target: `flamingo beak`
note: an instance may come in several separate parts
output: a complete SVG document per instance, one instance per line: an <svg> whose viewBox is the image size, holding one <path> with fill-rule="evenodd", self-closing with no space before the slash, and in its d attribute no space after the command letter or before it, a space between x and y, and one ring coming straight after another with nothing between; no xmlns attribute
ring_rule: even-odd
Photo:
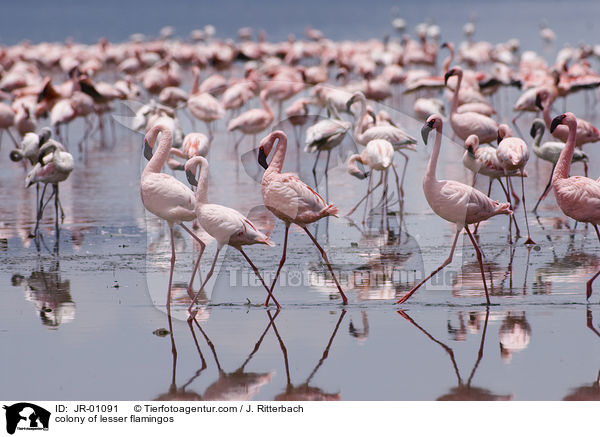
<svg viewBox="0 0 600 437"><path fill-rule="evenodd" d="M198 184L195 176L194 173L189 170L187 170L186 173L186 177L190 185L196 187L197 185Z"/></svg>
<svg viewBox="0 0 600 437"><path fill-rule="evenodd" d="M351 108L351 107L354 102L354 97L353 97L349 99L346 104L346 108L347 112L352 113Z"/></svg>
<svg viewBox="0 0 600 437"><path fill-rule="evenodd" d="M449 70L444 76L444 83L446 87L448 80L453 74L453 70Z"/></svg>
<svg viewBox="0 0 600 437"><path fill-rule="evenodd" d="M149 145L147 141L144 141L144 149L143 153L145 158L149 161L150 161L153 155L152 153L152 149Z"/></svg>
<svg viewBox="0 0 600 437"><path fill-rule="evenodd" d="M497 138L497 144L499 145L503 138L501 137L500 133L498 133Z"/></svg>
<svg viewBox="0 0 600 437"><path fill-rule="evenodd" d="M474 150L472 146L468 146L467 150L470 155L474 157L475 155Z"/></svg>
<svg viewBox="0 0 600 437"><path fill-rule="evenodd" d="M564 118L564 114L563 114L556 117L552 120L550 131L552 133L562 122Z"/></svg>
<svg viewBox="0 0 600 437"><path fill-rule="evenodd" d="M530 136L534 139L537 134L538 129L539 129L537 124L533 124L531 127L530 132Z"/></svg>
<svg viewBox="0 0 600 437"><path fill-rule="evenodd" d="M430 123L428 123L424 125L421 130L421 135L423 140L426 145L427 143L429 134L433 128L433 127L428 124Z"/></svg>
<svg viewBox="0 0 600 437"><path fill-rule="evenodd" d="M267 169L269 165L268 164L266 158L267 160L267 156L265 153L263 148L261 146L259 149L258 162L265 170Z"/></svg>
<svg viewBox="0 0 600 437"><path fill-rule="evenodd" d="M544 109L542 104L541 101L540 95L537 95L536 97L536 101L535 103L538 108L543 111Z"/></svg>

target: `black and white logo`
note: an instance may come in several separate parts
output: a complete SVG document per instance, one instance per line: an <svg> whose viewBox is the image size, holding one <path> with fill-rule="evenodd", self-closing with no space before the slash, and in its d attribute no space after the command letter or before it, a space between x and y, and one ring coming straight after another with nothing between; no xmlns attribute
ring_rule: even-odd
<svg viewBox="0 0 600 437"><path fill-rule="evenodd" d="M6 411L6 429L9 434L14 434L16 430L48 430L51 413L45 409L34 404L22 402L23 403L17 403L10 406L2 406Z"/></svg>

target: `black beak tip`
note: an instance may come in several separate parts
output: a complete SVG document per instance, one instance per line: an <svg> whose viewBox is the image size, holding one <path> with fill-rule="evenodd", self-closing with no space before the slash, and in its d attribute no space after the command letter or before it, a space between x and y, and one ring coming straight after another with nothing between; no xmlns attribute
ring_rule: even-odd
<svg viewBox="0 0 600 437"><path fill-rule="evenodd" d="M561 114L553 119L551 125L550 132L553 133L556 128L560 125L563 119L563 117Z"/></svg>
<svg viewBox="0 0 600 437"><path fill-rule="evenodd" d="M191 186L197 186L197 181L194 175L190 170L186 171L186 177L188 181Z"/></svg>
<svg viewBox="0 0 600 437"><path fill-rule="evenodd" d="M258 161L258 162L265 170L268 168L267 157L263 149L261 147L259 150Z"/></svg>
<svg viewBox="0 0 600 437"><path fill-rule="evenodd" d="M536 101L535 103L538 108L543 111L544 110L543 105L542 105L540 96L539 95L536 97Z"/></svg>
<svg viewBox="0 0 600 437"><path fill-rule="evenodd" d="M149 145L147 141L144 141L144 149L143 154L144 152L144 157L149 161L152 157L153 156L152 151L152 149Z"/></svg>

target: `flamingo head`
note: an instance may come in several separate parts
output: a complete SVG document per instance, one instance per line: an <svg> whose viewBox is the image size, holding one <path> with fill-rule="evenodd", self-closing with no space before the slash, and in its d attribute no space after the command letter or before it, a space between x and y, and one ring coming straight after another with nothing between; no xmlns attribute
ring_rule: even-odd
<svg viewBox="0 0 600 437"><path fill-rule="evenodd" d="M506 124L500 124L498 128L497 137L497 141L498 145L504 138L512 137L513 135L512 131L508 125Z"/></svg>
<svg viewBox="0 0 600 437"><path fill-rule="evenodd" d="M265 170L268 168L267 158L272 150L276 139L282 140L285 136L285 132L277 130L271 133L261 140L259 147L258 162Z"/></svg>
<svg viewBox="0 0 600 437"><path fill-rule="evenodd" d="M468 150L469 154L474 156L479 146L479 139L477 135L473 134L468 136L465 142L465 146Z"/></svg>
<svg viewBox="0 0 600 437"><path fill-rule="evenodd" d="M445 86L446 85L447 85L448 80L451 76L458 75L456 76L462 77L462 75L463 73L461 68L457 66L452 68L444 75Z"/></svg>
<svg viewBox="0 0 600 437"><path fill-rule="evenodd" d="M430 132L434 129L441 131L442 125L442 120L440 114L431 114L428 118L425 124L421 130L421 135L425 144L427 144L428 137Z"/></svg>
<svg viewBox="0 0 600 437"><path fill-rule="evenodd" d="M539 119L535 119L532 124L530 131L531 138L535 138L538 134L540 131L542 136L545 130L545 125L543 120Z"/></svg>
<svg viewBox="0 0 600 437"><path fill-rule="evenodd" d="M197 168L200 167L200 168L204 165L208 166L208 161L204 157L200 156L194 156L186 161L184 168L186 175L186 177L190 185L195 187L199 186L196 177Z"/></svg>
<svg viewBox="0 0 600 437"><path fill-rule="evenodd" d="M566 124L565 121L569 114L572 115L571 113L565 113L558 116L553 119L551 125L550 132L553 133L556 128L560 125L562 124Z"/></svg>

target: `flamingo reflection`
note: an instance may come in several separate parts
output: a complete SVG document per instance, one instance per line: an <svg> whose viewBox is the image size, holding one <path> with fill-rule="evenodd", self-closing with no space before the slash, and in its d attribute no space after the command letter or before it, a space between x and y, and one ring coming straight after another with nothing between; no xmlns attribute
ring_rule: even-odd
<svg viewBox="0 0 600 437"><path fill-rule="evenodd" d="M566 401L596 401L600 400L600 369L593 384L588 384L572 389L570 393L562 399ZM589 307L586 310L586 325L596 336L600 337L600 332L593 324L593 317L592 312Z"/></svg>
<svg viewBox="0 0 600 437"><path fill-rule="evenodd" d="M22 275L18 274L13 275L11 280L12 286L22 286L24 290L26 300L34 303L36 313L39 314L42 324L50 329L57 329L61 324L71 322L75 317L75 306L70 293L70 281L62 279L58 260L55 260L49 270L45 271L41 265L26 278Z"/></svg>
<svg viewBox="0 0 600 437"><path fill-rule="evenodd" d="M517 352L525 349L529 344L531 336L531 327L526 319L525 312L515 313L509 311L507 314L500 327L499 333L500 349L501 357L506 364L510 363L514 352Z"/></svg>
<svg viewBox="0 0 600 437"><path fill-rule="evenodd" d="M454 351L444 343L438 340L418 324L409 316L404 311L400 310L397 313L427 336L431 340L442 347L449 356L457 378L458 385L445 394L437 398L437 400L456 401L491 401L508 400L512 399L512 395L501 395L495 394L488 389L472 386L472 381L476 371L484 355L484 347L488 321L489 317L489 309L486 309L485 316L480 344L476 361L466 382L464 382L457 365L454 355Z"/></svg>
<svg viewBox="0 0 600 437"><path fill-rule="evenodd" d="M292 384L289 367L289 361L286 347L274 323L273 328L279 342L283 354L287 381L285 391L275 396L275 401L336 401L341 399L340 393L326 393L323 389L310 385L312 379L327 358L337 332L346 313L346 310L342 310L339 317L332 334L320 360L318 362L304 382L296 385Z"/></svg>

